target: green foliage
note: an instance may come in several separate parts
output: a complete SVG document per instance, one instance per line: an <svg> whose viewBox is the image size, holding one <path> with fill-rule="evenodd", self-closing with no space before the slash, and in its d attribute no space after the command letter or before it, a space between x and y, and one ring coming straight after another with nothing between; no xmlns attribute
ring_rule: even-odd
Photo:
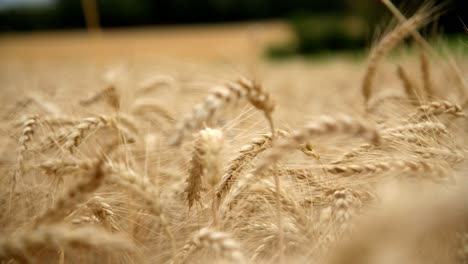
<svg viewBox="0 0 468 264"><path fill-rule="evenodd" d="M303 53L312 53L324 50L335 50L356 49L364 46L366 33L363 22L357 18L344 18L340 16L316 16L312 17L297 17L293 19L291 24L297 38L298 46L298 52Z"/></svg>

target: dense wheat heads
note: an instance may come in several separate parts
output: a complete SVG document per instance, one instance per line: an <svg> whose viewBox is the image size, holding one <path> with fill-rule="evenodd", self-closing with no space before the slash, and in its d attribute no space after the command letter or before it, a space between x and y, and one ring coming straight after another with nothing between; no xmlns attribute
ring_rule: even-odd
<svg viewBox="0 0 468 264"><path fill-rule="evenodd" d="M272 113L275 107L275 103L268 92L267 92L258 84L246 79L242 78L235 82L230 82L223 86L219 87L217 91L205 98L204 102L195 106L192 112L184 116L182 120L176 126L176 130L175 135L171 138L170 143L174 145L180 145L186 136L192 131L200 129L204 123L210 120L216 113L229 104L233 104L239 100L245 98L256 108L263 111L268 121L273 133L274 125L273 127Z"/></svg>

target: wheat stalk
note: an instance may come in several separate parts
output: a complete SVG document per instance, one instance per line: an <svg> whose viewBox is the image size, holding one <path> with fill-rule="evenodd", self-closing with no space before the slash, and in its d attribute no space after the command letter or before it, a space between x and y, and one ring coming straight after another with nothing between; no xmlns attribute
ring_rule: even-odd
<svg viewBox="0 0 468 264"><path fill-rule="evenodd" d="M159 105L153 100L144 98L145 99L138 99L132 106L130 110L130 113L135 116L145 116L149 114L150 113L154 113L162 117L166 120L170 122L174 122L174 119L167 109Z"/></svg>
<svg viewBox="0 0 468 264"><path fill-rule="evenodd" d="M152 214L156 216L160 224L163 228L170 240L173 252L175 255L175 245L174 238L165 218L162 211L158 193L157 194L156 188L147 178L140 175L128 168L119 164L107 164L105 170L108 174L106 181L120 186L132 192L144 200L145 204Z"/></svg>
<svg viewBox="0 0 468 264"><path fill-rule="evenodd" d="M408 74L401 65L398 65L397 70L397 75L401 81L405 90L406 94L410 100L410 102L414 105L419 105L419 101L423 100L421 99L427 97L427 95L423 94L420 90L412 80Z"/></svg>
<svg viewBox="0 0 468 264"><path fill-rule="evenodd" d="M432 85L432 82L430 78L431 75L430 70L430 65L428 57L427 59L427 55L423 50L420 54L420 67L422 78L423 87L426 94L428 98L432 98L435 97L435 91Z"/></svg>
<svg viewBox="0 0 468 264"><path fill-rule="evenodd" d="M404 22L389 33L387 34L371 52L368 64L362 83L362 93L366 104L370 98L372 92L372 88L376 72L381 61L388 53L406 37L419 27L423 25L427 20L426 16L420 14L416 14L408 20Z"/></svg>

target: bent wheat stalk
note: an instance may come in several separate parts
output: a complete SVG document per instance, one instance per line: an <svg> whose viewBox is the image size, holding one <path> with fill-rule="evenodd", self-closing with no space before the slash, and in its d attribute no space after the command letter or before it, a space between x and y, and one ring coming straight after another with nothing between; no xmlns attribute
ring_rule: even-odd
<svg viewBox="0 0 468 264"><path fill-rule="evenodd" d="M252 105L258 109L263 111L268 121L273 133L273 122L271 116L275 106L275 104L268 93L261 88L261 86L246 79L239 79L238 81L227 83L226 85L219 87L219 90L205 98L204 102L195 106L193 110L182 119L176 126L176 130L175 135L171 138L170 143L173 145L180 145L189 132L200 129L203 123L211 119L214 115L217 112L229 104L232 104L243 98L247 98Z"/></svg>
<svg viewBox="0 0 468 264"><path fill-rule="evenodd" d="M367 68L363 79L361 89L366 105L371 96L373 84L376 72L381 61L389 52L391 50L416 29L423 25L427 21L427 17L421 14L415 14L414 16L400 25L384 37L379 43L371 52Z"/></svg>

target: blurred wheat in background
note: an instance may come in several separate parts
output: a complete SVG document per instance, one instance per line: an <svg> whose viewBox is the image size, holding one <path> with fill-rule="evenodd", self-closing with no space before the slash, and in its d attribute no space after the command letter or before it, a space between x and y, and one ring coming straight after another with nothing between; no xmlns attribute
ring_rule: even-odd
<svg viewBox="0 0 468 264"><path fill-rule="evenodd" d="M140 32L106 32L101 27L96 1L82 0L89 29L96 34L70 33L15 36L4 35L0 44L1 127L0 184L0 263L369 263L468 263L468 152L468 58L465 53L429 41L420 32L444 11L444 6L426 4L407 16L388 0L382 0L381 10L387 8L395 18L367 52L365 61L344 56L314 62L296 57L278 63L259 58L270 41L291 40L291 33L283 23L274 22L209 28L162 29L152 36L148 28ZM301 42L293 50L315 49Z"/></svg>

